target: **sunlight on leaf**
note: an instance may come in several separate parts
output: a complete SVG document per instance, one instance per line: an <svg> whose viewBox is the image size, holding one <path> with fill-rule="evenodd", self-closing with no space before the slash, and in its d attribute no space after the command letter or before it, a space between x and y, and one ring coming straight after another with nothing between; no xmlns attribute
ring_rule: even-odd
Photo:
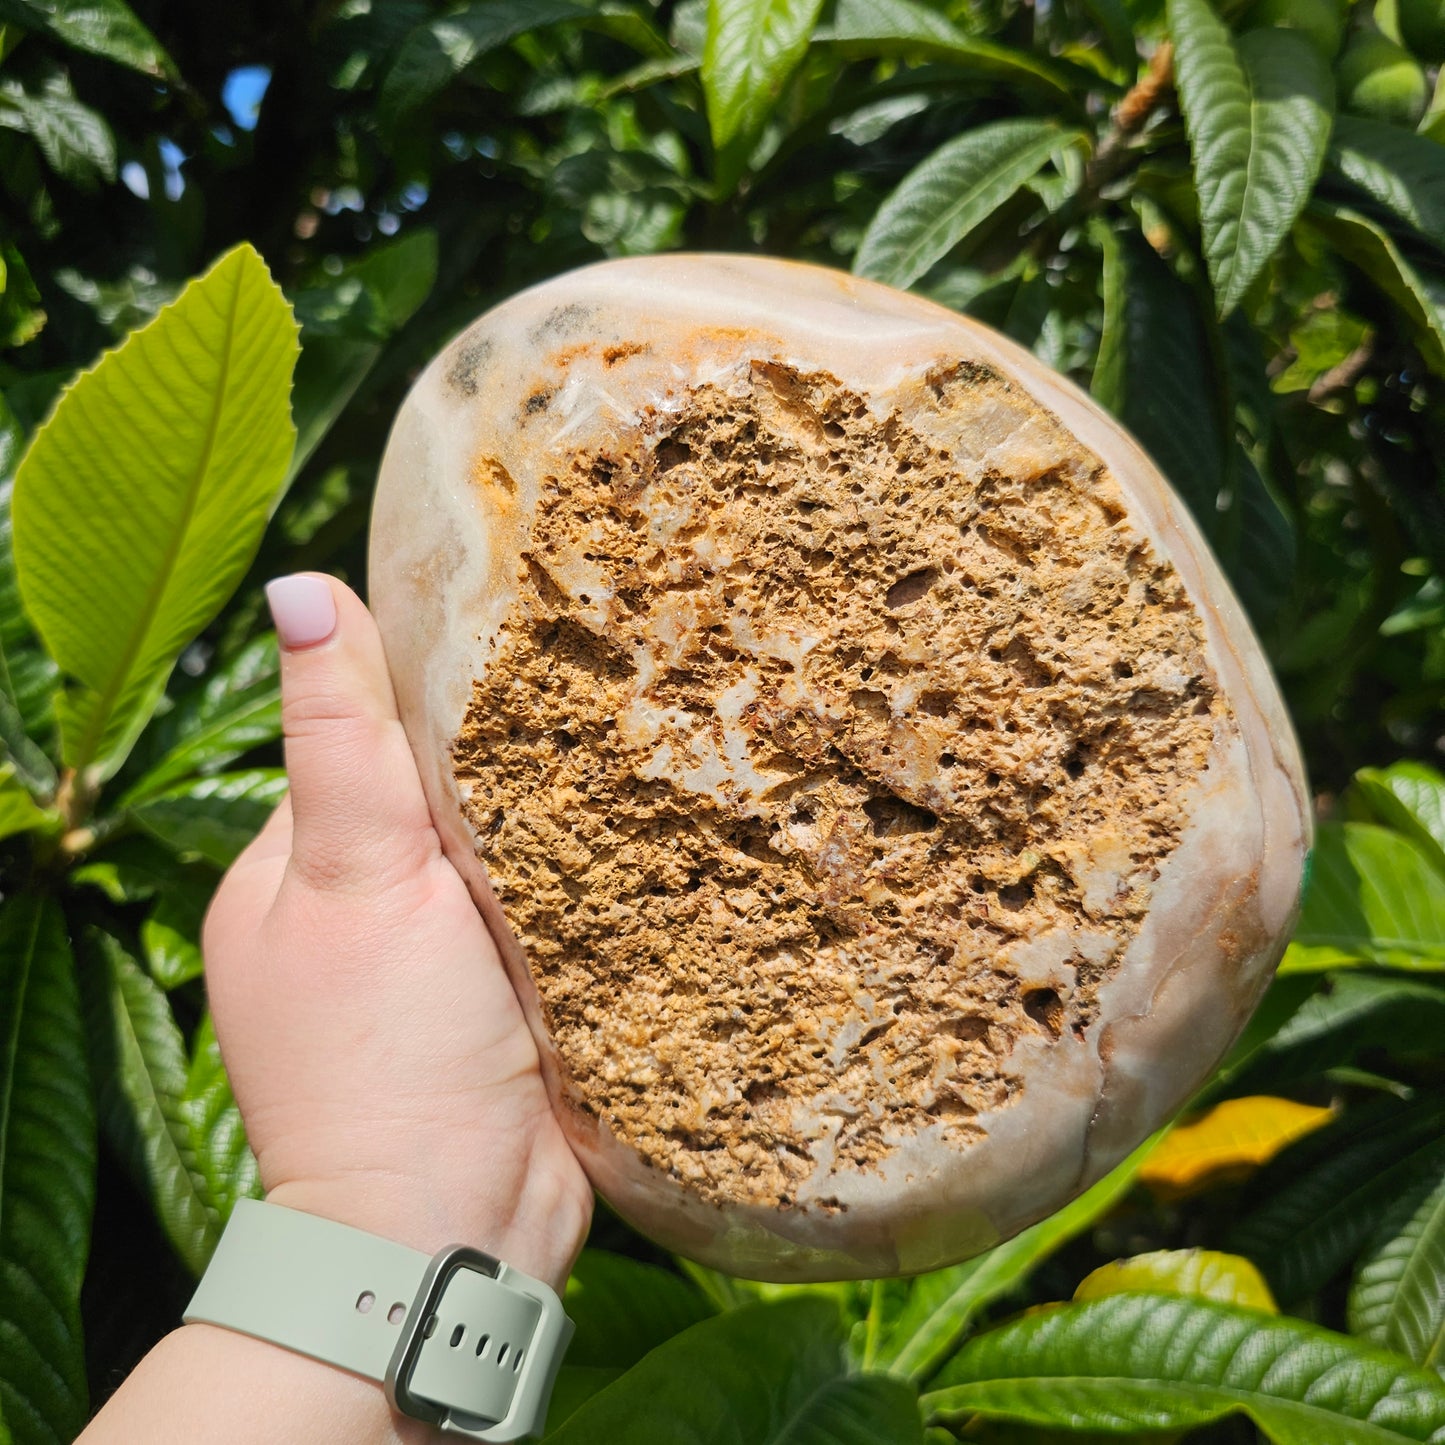
<svg viewBox="0 0 1445 1445"><path fill-rule="evenodd" d="M1221 317L1232 310L1284 238L1309 197L1322 166L1331 127L1334 100L1331 73L1318 48L1296 31L1273 27L1254 30L1235 41L1207 0L1168 0L1170 30L1175 43L1175 78L1192 149L1205 252Z"/></svg>
<svg viewBox="0 0 1445 1445"><path fill-rule="evenodd" d="M49 421L38 431L16 475L13 542L22 602L55 659L82 686L63 698L62 725L66 762L82 774L95 765L105 777L119 765L154 706L178 653L229 596L254 554L294 444L287 397L298 345L291 313L255 251L243 244L67 390Z"/></svg>
<svg viewBox="0 0 1445 1445"><path fill-rule="evenodd" d="M1051 1310L1007 1324L971 1341L947 1367L923 1403L933 1419L961 1421L972 1415L1086 1429L1171 1431L1193 1428L1238 1413L1248 1416L1275 1445L1417 1445L1445 1433L1445 1382L1395 1356L1295 1319L1268 1316L1210 1301L1160 1295L1122 1295Z"/></svg>
<svg viewBox="0 0 1445 1445"><path fill-rule="evenodd" d="M1169 1132L1141 1169L1140 1180L1160 1197L1174 1199L1243 1178L1295 1142L1325 1125L1334 1117L1332 1110L1267 1096L1225 1100L1195 1120L1178 1125Z"/></svg>
<svg viewBox="0 0 1445 1445"><path fill-rule="evenodd" d="M1445 878L1421 849L1406 836L1372 823L1322 824L1317 833L1313 868L1294 939L1281 965L1281 974L1365 964L1420 971L1445 971Z"/></svg>
<svg viewBox="0 0 1445 1445"><path fill-rule="evenodd" d="M1129 1292L1174 1294L1217 1301L1274 1314L1279 1310L1264 1278L1254 1264L1242 1256L1202 1249L1155 1251L1112 1262L1095 1269L1080 1283L1073 1296L1076 1301L1098 1299Z"/></svg>

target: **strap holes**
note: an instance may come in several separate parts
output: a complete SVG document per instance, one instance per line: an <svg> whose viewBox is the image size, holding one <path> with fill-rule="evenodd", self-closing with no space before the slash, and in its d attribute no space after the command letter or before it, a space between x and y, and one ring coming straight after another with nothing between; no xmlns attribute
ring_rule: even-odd
<svg viewBox="0 0 1445 1445"><path fill-rule="evenodd" d="M387 1315L388 1324L400 1325L405 1318L407 1311L407 1306L401 1302L396 1302L391 1307Z"/></svg>
<svg viewBox="0 0 1445 1445"><path fill-rule="evenodd" d="M372 1291L364 1291L358 1296L355 1306L357 1312L364 1315L368 1313L375 1303L376 1297Z"/></svg>
<svg viewBox="0 0 1445 1445"><path fill-rule="evenodd" d="M513 1364L514 1371L520 1370L523 1355L523 1351L519 1349L514 1355Z"/></svg>
<svg viewBox="0 0 1445 1445"><path fill-rule="evenodd" d="M477 1344L475 1353L479 1359L484 1356L491 1339L490 1335L485 1333L480 1336Z"/></svg>
<svg viewBox="0 0 1445 1445"><path fill-rule="evenodd" d="M454 1327L450 1341L450 1347L457 1348L461 1343L465 1334L465 1325L460 1323Z"/></svg>
<svg viewBox="0 0 1445 1445"><path fill-rule="evenodd" d="M505 1343L500 1346L497 1357L497 1365L502 1365L505 1361L509 1345Z"/></svg>

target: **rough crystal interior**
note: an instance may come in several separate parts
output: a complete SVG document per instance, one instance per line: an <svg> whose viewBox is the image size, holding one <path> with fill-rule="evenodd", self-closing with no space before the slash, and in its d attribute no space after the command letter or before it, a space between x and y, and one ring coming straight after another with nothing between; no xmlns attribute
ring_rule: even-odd
<svg viewBox="0 0 1445 1445"><path fill-rule="evenodd" d="M1294 743L1248 629L1187 519L1139 450L1070 386L980 327L883 288L784 263L679 257L595 267L516 298L465 333L418 383L388 448L373 537L373 592L410 734L446 841L502 940L574 1143L607 1198L667 1244L739 1272L782 1278L919 1270L980 1249L1065 1202L1179 1103L1240 1027L1283 944L1308 833Z"/></svg>
<svg viewBox="0 0 1445 1445"><path fill-rule="evenodd" d="M1179 790L1195 783L1226 710L1216 704L1199 619L1173 571L1128 522L1120 490L1048 415L986 367L932 373L909 419L901 400L880 417L833 376L756 358L640 423L622 446L562 450L543 482L512 604L454 750L456 776L495 891L532 963L546 1023L580 1106L706 1200L745 1198L787 1210L816 1167L862 1168L888 1155L892 1140L941 1122L949 1148L979 1135L978 1115L1007 1105L1027 1085L1012 1050L1020 1033L1081 1035L1097 1015L1098 992L1147 909L1151 883L1180 836ZM928 439L934 412L961 441L953 450ZM507 488L500 464L482 465L477 485Z"/></svg>

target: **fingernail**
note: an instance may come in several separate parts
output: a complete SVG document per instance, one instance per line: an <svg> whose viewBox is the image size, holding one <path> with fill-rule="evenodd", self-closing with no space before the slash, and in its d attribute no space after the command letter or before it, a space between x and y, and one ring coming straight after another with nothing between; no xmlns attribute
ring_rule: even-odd
<svg viewBox="0 0 1445 1445"><path fill-rule="evenodd" d="M327 578L313 575L295 574L271 580L265 587L267 600L281 644L289 650L321 643L333 634L337 621L335 601Z"/></svg>

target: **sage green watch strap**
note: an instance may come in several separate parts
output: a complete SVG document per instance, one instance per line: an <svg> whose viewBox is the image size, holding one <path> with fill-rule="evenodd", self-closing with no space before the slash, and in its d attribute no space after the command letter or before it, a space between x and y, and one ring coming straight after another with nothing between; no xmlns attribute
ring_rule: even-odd
<svg viewBox="0 0 1445 1445"><path fill-rule="evenodd" d="M573 1328L551 1288L479 1252L459 1247L431 1256L339 1223L272 1204L242 1199L235 1209L184 1319L222 1325L384 1383L393 1405L404 1413L473 1439L502 1442L541 1432L556 1371Z"/></svg>

